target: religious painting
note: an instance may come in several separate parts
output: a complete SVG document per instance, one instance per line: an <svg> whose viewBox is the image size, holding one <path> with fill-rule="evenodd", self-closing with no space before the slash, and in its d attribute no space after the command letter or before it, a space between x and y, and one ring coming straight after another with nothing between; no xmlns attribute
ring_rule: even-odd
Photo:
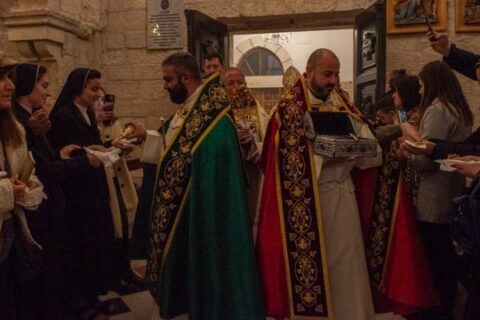
<svg viewBox="0 0 480 320"><path fill-rule="evenodd" d="M360 67L362 70L376 65L377 41L377 37L376 32L374 25L369 28L362 30L361 41L361 50Z"/></svg>
<svg viewBox="0 0 480 320"><path fill-rule="evenodd" d="M376 81L369 81L359 86L359 98L360 103L357 106L365 117L370 119L374 116L376 99Z"/></svg>
<svg viewBox="0 0 480 320"><path fill-rule="evenodd" d="M435 31L443 31L448 28L447 5L447 0L387 0L387 33L426 33L428 29L428 23L430 23Z"/></svg>
<svg viewBox="0 0 480 320"><path fill-rule="evenodd" d="M375 101L384 94L385 73L386 59L386 17L385 2L381 1L377 1L368 8L355 17L355 76L353 86L353 93L352 97L356 106L364 110L366 114L372 113L375 105Z"/></svg>
<svg viewBox="0 0 480 320"><path fill-rule="evenodd" d="M456 0L456 32L480 32L480 0Z"/></svg>

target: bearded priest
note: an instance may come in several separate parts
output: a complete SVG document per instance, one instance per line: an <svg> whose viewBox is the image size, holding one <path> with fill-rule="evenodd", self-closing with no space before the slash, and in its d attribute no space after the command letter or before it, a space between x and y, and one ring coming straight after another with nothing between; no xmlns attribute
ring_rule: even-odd
<svg viewBox="0 0 480 320"><path fill-rule="evenodd" d="M182 314L196 320L251 319L256 320L265 319L246 199L246 183L243 171L241 153L225 89L220 83L217 72L202 82L199 68L192 55L180 52L167 57L162 64L164 88L168 91L171 101L180 106L174 116L166 120L158 131L146 135L143 160L145 164L141 196L132 236L133 256L139 258L146 255L147 261L145 282L156 303L156 315L169 320Z"/></svg>
<svg viewBox="0 0 480 320"><path fill-rule="evenodd" d="M332 158L314 153L313 142L308 138L304 128L305 114L310 111L347 113L351 119L356 137L374 139L373 135L360 113L337 88L340 66L339 58L329 49L316 49L308 59L305 75L301 77L279 105L268 126L262 154L263 186L261 194L257 242L257 251L267 315L279 319L304 319L369 320L374 319L374 311L366 262L361 226L354 185L350 173L356 167L361 169L372 168L381 165L381 150L377 143L376 157L340 157Z"/></svg>

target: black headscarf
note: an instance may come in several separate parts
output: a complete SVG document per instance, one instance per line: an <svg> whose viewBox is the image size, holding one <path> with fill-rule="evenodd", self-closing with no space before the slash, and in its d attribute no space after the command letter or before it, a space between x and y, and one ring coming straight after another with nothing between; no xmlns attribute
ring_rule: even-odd
<svg viewBox="0 0 480 320"><path fill-rule="evenodd" d="M57 112L68 106L73 100L75 96L81 95L82 91L86 86L89 79L94 79L101 78L101 74L98 70L87 68L77 68L70 73L59 96L56 101L54 106L49 117L53 118Z"/></svg>
<svg viewBox="0 0 480 320"><path fill-rule="evenodd" d="M15 91L16 97L27 96L31 94L37 82L46 72L46 68L36 64L22 63L17 65L14 72L14 77L16 89Z"/></svg>

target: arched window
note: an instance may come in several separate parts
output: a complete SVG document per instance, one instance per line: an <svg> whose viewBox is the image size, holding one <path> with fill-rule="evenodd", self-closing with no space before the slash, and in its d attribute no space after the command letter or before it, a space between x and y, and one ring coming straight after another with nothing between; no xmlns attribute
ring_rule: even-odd
<svg viewBox="0 0 480 320"><path fill-rule="evenodd" d="M283 70L282 63L274 53L264 48L257 47L250 50L243 56L239 66L245 76L263 76L267 75L271 76L278 75L283 75Z"/></svg>

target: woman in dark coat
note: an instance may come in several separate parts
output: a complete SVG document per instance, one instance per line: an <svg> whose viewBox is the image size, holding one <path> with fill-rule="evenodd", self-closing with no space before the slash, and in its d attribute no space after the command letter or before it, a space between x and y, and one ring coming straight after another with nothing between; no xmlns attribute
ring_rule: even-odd
<svg viewBox="0 0 480 320"><path fill-rule="evenodd" d="M69 293L67 267L68 257L73 255L70 246L70 238L66 226L65 198L60 184L69 179L74 179L88 172L92 166L98 166L102 163L92 155L88 155L67 159L70 150L76 149L75 145L62 148L60 154L53 149L45 135L50 128L50 122L48 114L42 105L47 95L49 81L46 68L38 64L18 64L15 70L16 100L13 109L16 118L25 128L28 149L34 156L36 173L43 183L47 198L37 210L26 217L32 234L42 246L42 264L41 273L30 279L26 280L18 287L19 297L19 315L21 319L66 319Z"/></svg>
<svg viewBox="0 0 480 320"><path fill-rule="evenodd" d="M106 293L111 285L112 274L111 261L112 244L114 239L111 215L109 204L109 194L103 167L89 169L87 173L75 178L67 179L62 185L66 200L66 222L74 253L71 260L70 280L73 295L77 298L75 308L87 312L98 310L101 306L98 300L98 295ZM85 68L78 68L71 72L55 105L50 116L52 127L48 135L50 142L54 148L61 148L69 144L98 149L101 144L100 137L92 107L99 98L101 85L100 79L102 74L97 70ZM73 153L85 154L85 149L81 150Z"/></svg>

